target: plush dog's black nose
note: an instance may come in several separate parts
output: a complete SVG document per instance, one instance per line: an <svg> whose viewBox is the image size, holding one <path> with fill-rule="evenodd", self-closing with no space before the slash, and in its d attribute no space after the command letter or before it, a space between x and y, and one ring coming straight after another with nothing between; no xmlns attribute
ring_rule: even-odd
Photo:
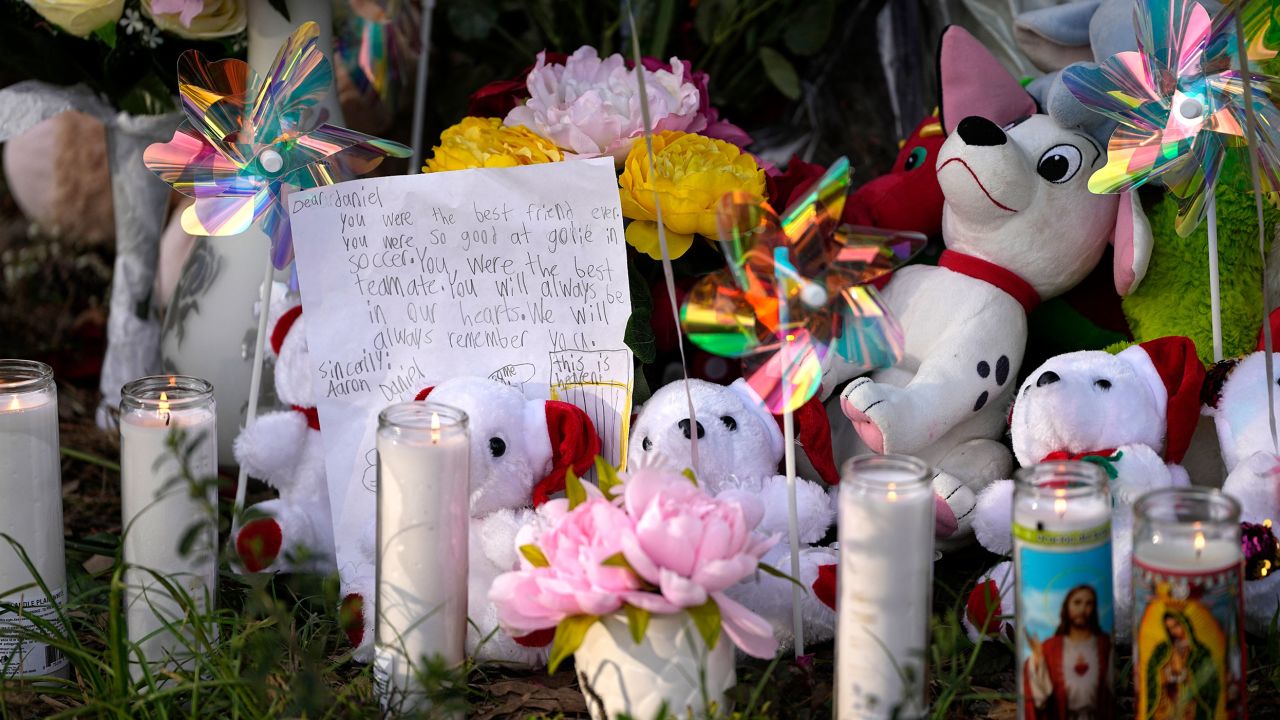
<svg viewBox="0 0 1280 720"><path fill-rule="evenodd" d="M1041 387L1058 382L1060 379L1059 375L1052 371L1047 371L1040 375L1036 382L1036 387Z"/></svg>
<svg viewBox="0 0 1280 720"><path fill-rule="evenodd" d="M690 428L691 424L689 419L682 419L677 424L686 439L690 439ZM702 424L696 422L697 436L700 439L705 436L705 430Z"/></svg>
<svg viewBox="0 0 1280 720"><path fill-rule="evenodd" d="M966 144L972 146L994 146L1006 144L1007 135L993 122L980 116L970 116L961 120L957 127L956 131Z"/></svg>

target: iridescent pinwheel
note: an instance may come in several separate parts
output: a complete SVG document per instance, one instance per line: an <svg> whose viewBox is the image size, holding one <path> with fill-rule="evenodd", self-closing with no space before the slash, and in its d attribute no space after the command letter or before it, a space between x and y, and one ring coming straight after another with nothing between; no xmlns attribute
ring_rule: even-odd
<svg viewBox="0 0 1280 720"><path fill-rule="evenodd" d="M1189 235L1206 215L1207 203L1228 148L1246 148L1246 114L1250 103L1257 118L1256 150L1266 178L1275 179L1280 163L1280 115L1270 97L1279 87L1272 76L1250 71L1250 90L1246 98L1234 32L1234 6L1213 19L1200 4L1187 0L1135 0L1134 16L1139 50L1115 54L1096 67L1072 66L1063 71L1063 83L1080 102L1120 124L1109 140L1107 164L1090 178L1089 189L1102 194L1130 190L1151 181L1160 180L1179 202L1177 229L1182 236ZM1273 40L1260 8L1271 3L1247 5L1242 17L1252 29L1248 60L1259 61L1275 55L1265 44Z"/></svg>
<svg viewBox="0 0 1280 720"><path fill-rule="evenodd" d="M189 50L180 57L178 67L179 89L186 117L169 142L150 145L144 156L145 165L177 190L196 200L181 217L185 232L198 235L231 235L245 231L257 220L272 240L272 261L277 268L286 267L294 256L287 214L281 200L288 187L304 189L338 182L370 171L387 156L408 157L409 147L324 123L318 103L332 85L332 68L317 44L319 29L314 22L302 24L283 45L266 79L258 78L244 61L231 58L208 63L201 53Z"/></svg>
<svg viewBox="0 0 1280 720"><path fill-rule="evenodd" d="M780 218L762 198L739 192L726 195L720 203L719 229L728 268L708 275L692 289L681 310L681 322L691 341L711 353L742 359L744 376L772 413L780 414L796 410L815 394L821 383L823 362L833 351L844 361L866 369L891 365L902 356L902 331L868 283L899 266L926 245L926 238L919 234L839 225L849 185L849 164L842 157L806 196Z"/></svg>
<svg viewBox="0 0 1280 720"><path fill-rule="evenodd" d="M353 8L352 13L335 40L335 53L355 87L363 95L375 95L387 111L394 112L398 101L398 95L405 82L404 69L416 53L414 42L418 32L418 4L409 0L383 0L379 2L362 2L360 8Z"/></svg>

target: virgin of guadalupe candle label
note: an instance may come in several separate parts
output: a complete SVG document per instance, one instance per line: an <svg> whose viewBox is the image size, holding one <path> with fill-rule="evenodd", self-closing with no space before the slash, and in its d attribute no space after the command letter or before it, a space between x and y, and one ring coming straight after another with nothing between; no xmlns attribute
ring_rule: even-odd
<svg viewBox="0 0 1280 720"><path fill-rule="evenodd" d="M374 434L377 413L392 403L413 399L420 390L456 375L480 375L520 388L529 398L557 398L582 408L591 417L603 441L602 454L616 465L625 457L631 407L633 360L623 338L631 307L621 211L612 159L602 158L510 168L465 170L353 181L291 194L288 201L323 443L340 570L345 576L362 569L358 543L374 510Z"/></svg>
<svg viewBox="0 0 1280 720"><path fill-rule="evenodd" d="M1022 718L1027 720L1062 719L1072 718L1102 720L1113 717L1111 690L1112 639L1114 623L1112 565L1109 523L1085 530L1061 532L1013 524L1018 623L1017 662Z"/></svg>
<svg viewBox="0 0 1280 720"><path fill-rule="evenodd" d="M1183 574L1150 567L1135 558L1133 564L1135 636L1135 686L1138 704L1137 717L1158 720L1180 720L1184 718L1212 720L1244 718L1245 677L1243 664L1242 577L1238 563L1214 571Z"/></svg>

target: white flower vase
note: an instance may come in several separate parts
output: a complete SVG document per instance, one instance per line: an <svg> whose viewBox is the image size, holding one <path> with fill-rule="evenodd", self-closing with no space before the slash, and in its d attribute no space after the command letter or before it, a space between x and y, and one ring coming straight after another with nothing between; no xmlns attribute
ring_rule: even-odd
<svg viewBox="0 0 1280 720"><path fill-rule="evenodd" d="M207 379L213 384L220 412L218 417L219 465L234 466L233 443L245 424L257 329L255 307L259 300L264 269L269 252L269 239L256 224L238 236L198 238L169 303L164 325L161 353L163 370ZM320 27L319 48L332 57L332 4L323 0L287 0L291 20L287 20L265 0L248 4L248 62L260 77L268 72L282 43L305 21L315 21ZM341 125L343 121L334 87L321 103L329 113L328 122ZM259 407L275 405L270 368L264 370ZM288 281L288 270L276 273L276 281Z"/></svg>
<svg viewBox="0 0 1280 720"><path fill-rule="evenodd" d="M729 709L724 693L736 683L733 644L722 634L714 649L709 651L690 617L684 612L673 615L653 615L641 644L634 642L625 618L617 615L604 617L590 627L574 656L578 678L593 720L613 720L624 714L635 720L650 720L656 717L664 704L672 717L725 717Z"/></svg>

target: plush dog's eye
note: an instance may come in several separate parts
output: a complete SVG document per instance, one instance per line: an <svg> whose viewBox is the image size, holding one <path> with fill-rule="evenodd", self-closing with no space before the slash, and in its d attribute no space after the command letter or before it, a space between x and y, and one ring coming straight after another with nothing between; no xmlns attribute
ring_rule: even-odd
<svg viewBox="0 0 1280 720"><path fill-rule="evenodd" d="M1112 387L1112 383L1108 380L1104 379L1099 379L1095 381L1094 385L1100 389L1105 391L1110 389Z"/></svg>
<svg viewBox="0 0 1280 720"><path fill-rule="evenodd" d="M731 416L727 415L725 416L721 416L720 420L725 426L729 431L735 431L738 425L735 418Z"/></svg>
<svg viewBox="0 0 1280 720"><path fill-rule="evenodd" d="M653 444L649 437L645 436L642 441L642 449L647 452L652 449Z"/></svg>
<svg viewBox="0 0 1280 720"><path fill-rule="evenodd" d="M1082 158L1081 151L1073 145L1067 144L1062 144L1049 149L1041 157L1037 165L1037 173L1042 177L1052 183L1058 184L1067 182L1075 175L1081 166Z"/></svg>
<svg viewBox="0 0 1280 720"><path fill-rule="evenodd" d="M489 438L489 448L491 456L495 458L501 457L505 454L507 447L505 441L497 437Z"/></svg>
<svg viewBox="0 0 1280 720"><path fill-rule="evenodd" d="M910 153L904 162L903 171L910 171L922 165L927 158L928 153L926 148L922 146L916 146Z"/></svg>

